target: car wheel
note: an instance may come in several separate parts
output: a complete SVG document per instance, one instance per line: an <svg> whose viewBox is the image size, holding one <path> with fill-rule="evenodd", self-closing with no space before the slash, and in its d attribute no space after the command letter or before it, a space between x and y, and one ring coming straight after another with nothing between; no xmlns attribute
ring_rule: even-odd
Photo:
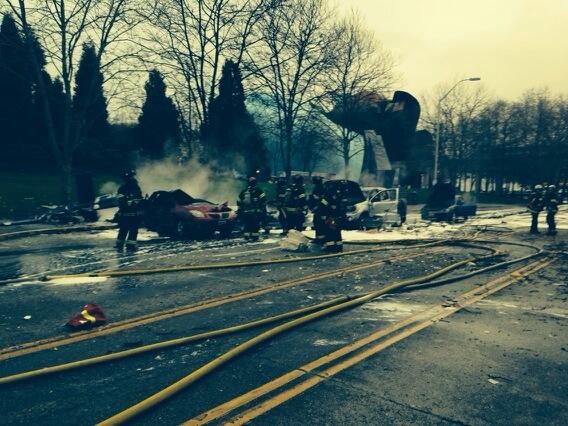
<svg viewBox="0 0 568 426"><path fill-rule="evenodd" d="M233 229L231 226L226 226L219 229L219 236L224 239L229 238L231 237Z"/></svg>
<svg viewBox="0 0 568 426"><path fill-rule="evenodd" d="M368 213L363 213L360 217L358 223L359 221L359 225L358 228L362 230L367 230L370 224L370 217Z"/></svg>
<svg viewBox="0 0 568 426"><path fill-rule="evenodd" d="M181 219L179 219L175 222L174 231L174 236L177 238L182 239L187 238L189 233L188 231L188 227L185 221Z"/></svg>

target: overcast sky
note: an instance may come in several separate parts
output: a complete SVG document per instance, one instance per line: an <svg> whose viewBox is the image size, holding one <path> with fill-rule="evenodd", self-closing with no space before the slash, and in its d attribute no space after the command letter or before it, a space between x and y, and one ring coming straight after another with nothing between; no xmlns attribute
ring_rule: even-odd
<svg viewBox="0 0 568 426"><path fill-rule="evenodd" d="M501 98L514 99L528 89L548 87L552 93L568 94L568 0L338 0L341 8L357 8L384 46L391 51L398 60L402 81L401 88L417 95L424 94L440 84L446 84L461 77L480 76L490 92Z"/></svg>

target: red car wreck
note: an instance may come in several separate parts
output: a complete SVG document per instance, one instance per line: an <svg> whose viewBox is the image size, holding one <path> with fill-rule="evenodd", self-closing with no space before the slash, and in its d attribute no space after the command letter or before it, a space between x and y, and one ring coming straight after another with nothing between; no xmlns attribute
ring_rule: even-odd
<svg viewBox="0 0 568 426"><path fill-rule="evenodd" d="M212 237L217 231L223 237L229 237L236 225L237 214L225 204L216 204L206 200L194 198L179 189L171 191L156 191L146 200L145 211L145 224L148 230L157 232L161 235L170 236L177 238L203 238Z"/></svg>

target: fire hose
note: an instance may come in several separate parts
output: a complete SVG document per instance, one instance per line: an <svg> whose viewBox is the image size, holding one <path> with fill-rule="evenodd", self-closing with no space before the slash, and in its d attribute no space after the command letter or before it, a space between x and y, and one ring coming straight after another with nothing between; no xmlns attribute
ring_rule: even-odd
<svg viewBox="0 0 568 426"><path fill-rule="evenodd" d="M236 332L267 324L299 315L304 315L262 333L216 358L165 389L99 424L119 424L130 419L173 395L245 351L271 338L288 330L336 312L363 304L385 294L406 290L412 290L426 286L441 285L461 280L528 260L546 253L542 250L529 244L487 240L475 241L479 243L512 245L532 248L536 253L489 266L469 273L434 281L433 279L448 273L472 261L489 260L502 254L495 249L470 244L464 239L451 242L491 251L490 255L460 261L427 275L393 283L381 289L361 295L350 296L345 295L320 304L284 313L279 315L197 335L184 337L102 356L18 374L0 379L0 384L5 384L43 375L86 366L160 349L184 344L205 338Z"/></svg>

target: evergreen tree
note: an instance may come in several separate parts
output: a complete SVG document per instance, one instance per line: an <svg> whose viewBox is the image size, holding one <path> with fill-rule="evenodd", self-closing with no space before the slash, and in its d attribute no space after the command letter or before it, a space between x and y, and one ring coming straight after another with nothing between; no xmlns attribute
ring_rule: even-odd
<svg viewBox="0 0 568 426"><path fill-rule="evenodd" d="M40 92L38 89L38 82L33 72L31 72L33 85L31 112L27 128L27 137L29 142L28 149L32 161L36 162L49 167L53 166L55 162L49 149L45 142L47 139L47 125L42 104L42 100ZM53 80L44 68L46 64L44 51L37 38L33 37L34 49L37 63L41 70L41 75L48 98L51 113L54 119L54 125L58 140L62 137L64 115L63 111L64 105L64 101L63 84L59 79Z"/></svg>
<svg viewBox="0 0 568 426"><path fill-rule="evenodd" d="M148 80L145 85L146 98L139 117L136 132L136 138L137 144L141 151L142 155L151 158L159 158L163 157L166 151L166 147L168 143L178 146L179 142L180 136L178 111L173 102L166 94L166 87L161 73L155 69L150 71Z"/></svg>
<svg viewBox="0 0 568 426"><path fill-rule="evenodd" d="M11 15L4 14L0 28L0 136L2 153L1 157L7 160L20 159L26 159L22 144L27 142L27 134L32 106L32 89L33 83L31 79L27 59L27 51L23 40Z"/></svg>
<svg viewBox="0 0 568 426"><path fill-rule="evenodd" d="M104 165L109 163L110 127L108 120L107 102L103 90L104 79L100 69L100 64L95 47L90 43L84 43L82 53L75 78L75 84L72 109L74 122L80 124L82 131L80 142L74 156L78 165L91 167Z"/></svg>
<svg viewBox="0 0 568 426"><path fill-rule="evenodd" d="M209 124L203 130L203 137L206 151L209 157L219 160L219 164L249 174L266 166L266 149L253 118L247 111L245 104L245 98L240 71L237 65L232 60L227 60L224 65L219 83L219 94L212 102L210 106L210 117Z"/></svg>
<svg viewBox="0 0 568 426"><path fill-rule="evenodd" d="M61 140L63 136L65 115L65 99L63 82L58 78L52 80L48 74L44 73L45 86L48 93L51 112L53 119L55 131L58 140ZM47 130L43 129L44 133Z"/></svg>
<svg viewBox="0 0 568 426"><path fill-rule="evenodd" d="M100 63L94 45L90 43L83 44L83 49L76 75L75 76L75 87L73 99L73 112L75 120L82 120L86 123L85 138L96 138L100 140L108 137L110 126L108 120L107 102L103 90L104 79L100 69Z"/></svg>

